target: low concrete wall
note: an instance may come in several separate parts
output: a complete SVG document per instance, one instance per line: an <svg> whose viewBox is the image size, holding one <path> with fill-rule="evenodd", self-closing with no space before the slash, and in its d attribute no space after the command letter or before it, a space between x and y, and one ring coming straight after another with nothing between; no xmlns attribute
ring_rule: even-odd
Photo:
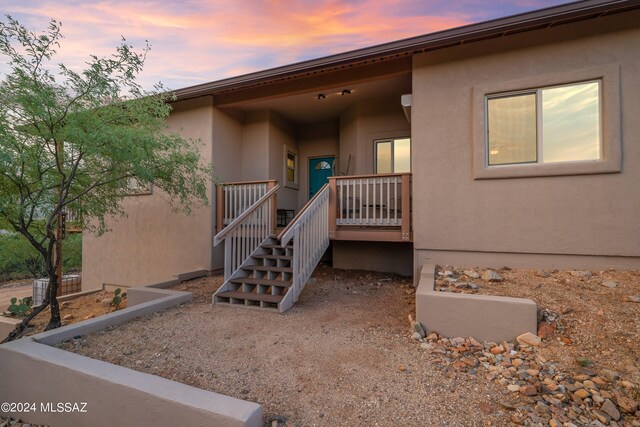
<svg viewBox="0 0 640 427"><path fill-rule="evenodd" d="M262 425L262 411L260 405L211 392L50 347L75 336L88 334L135 318L190 301L191 293L138 287L126 290L132 292L133 301L129 301L129 307L109 314L8 343L0 346L0 376L2 383L0 390L0 402L31 402L36 404L36 411L28 413L11 413L0 410L2 414L27 419L31 422L50 425L97 426L127 425L146 426L205 425L258 427ZM79 403L86 402L85 412L59 412L44 411L41 404L52 403L55 407L58 402Z"/></svg>
<svg viewBox="0 0 640 427"><path fill-rule="evenodd" d="M0 341L6 337L7 337L10 332L14 329L16 325L23 320L20 318L15 318L0 316Z"/></svg>
<svg viewBox="0 0 640 427"><path fill-rule="evenodd" d="M537 306L532 300L528 299L443 292L435 291L435 265L425 264L422 268L416 296L416 320L430 331L435 331L447 337L473 337L482 341L512 341L519 335L526 332L537 333Z"/></svg>

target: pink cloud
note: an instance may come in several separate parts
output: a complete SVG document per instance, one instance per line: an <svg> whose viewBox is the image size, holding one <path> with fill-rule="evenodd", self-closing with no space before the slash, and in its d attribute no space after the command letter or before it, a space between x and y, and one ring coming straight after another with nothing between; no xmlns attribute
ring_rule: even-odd
<svg viewBox="0 0 640 427"><path fill-rule="evenodd" d="M165 2L161 0L132 1L110 0L61 2L54 0L26 0L18 4L6 6L7 11L35 30L43 29L50 17L62 21L65 36L57 60L80 68L89 54L108 55L123 35L137 47L142 47L146 39L153 45L144 73L145 87L158 80L166 81L170 87L176 88L266 68L458 26L473 22L473 8L458 2L455 8L443 1L419 2L412 0L382 0L360 1L328 0L255 0L251 2L232 2L197 0L178 2ZM544 2L544 0L517 0L525 5Z"/></svg>

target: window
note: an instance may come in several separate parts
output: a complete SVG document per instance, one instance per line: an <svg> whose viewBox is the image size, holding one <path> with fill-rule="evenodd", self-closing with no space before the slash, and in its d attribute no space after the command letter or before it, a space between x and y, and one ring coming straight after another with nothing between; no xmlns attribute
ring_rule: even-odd
<svg viewBox="0 0 640 427"><path fill-rule="evenodd" d="M286 167L287 169L287 181L295 183L296 181L296 156L294 153L288 152L287 153Z"/></svg>
<svg viewBox="0 0 640 427"><path fill-rule="evenodd" d="M553 163L602 160L601 108L600 81L589 81L580 83L486 96L486 117L487 165L494 166L533 163Z"/></svg>
<svg viewBox="0 0 640 427"><path fill-rule="evenodd" d="M296 149L284 144L283 177L284 186L290 188L297 189L299 182L299 176L298 153Z"/></svg>
<svg viewBox="0 0 640 427"><path fill-rule="evenodd" d="M411 172L411 159L410 138L398 138L396 139L388 139L375 141L375 169L378 174Z"/></svg>
<svg viewBox="0 0 640 427"><path fill-rule="evenodd" d="M152 194L152 183L142 184L137 178L128 178L127 183L127 187L125 193L126 196L131 196L148 195Z"/></svg>

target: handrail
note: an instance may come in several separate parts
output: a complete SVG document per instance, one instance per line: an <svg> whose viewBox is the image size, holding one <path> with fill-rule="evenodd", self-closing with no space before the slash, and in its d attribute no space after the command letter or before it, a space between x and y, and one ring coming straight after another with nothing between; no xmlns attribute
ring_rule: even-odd
<svg viewBox="0 0 640 427"><path fill-rule="evenodd" d="M403 172L401 173L397 173L375 174L352 175L346 175L332 176L327 179L351 179L374 178L395 177L407 175L411 175L411 172Z"/></svg>
<svg viewBox="0 0 640 427"><path fill-rule="evenodd" d="M271 196L277 192L280 187L277 183L273 188L266 193L259 199L249 208L236 218L226 227L221 231L214 237L214 245L218 246L217 245L232 231L246 218L250 215L258 208L268 200Z"/></svg>
<svg viewBox="0 0 640 427"><path fill-rule="evenodd" d="M257 184L265 184L273 182L277 182L277 180L255 180L253 181L244 181L228 182L218 183L217 186L240 185Z"/></svg>
<svg viewBox="0 0 640 427"><path fill-rule="evenodd" d="M325 183L316 193L305 205L295 216L293 219L278 236L278 238L281 242L281 245L284 246L290 241L293 236L293 229L296 225L298 221L321 194L329 184Z"/></svg>

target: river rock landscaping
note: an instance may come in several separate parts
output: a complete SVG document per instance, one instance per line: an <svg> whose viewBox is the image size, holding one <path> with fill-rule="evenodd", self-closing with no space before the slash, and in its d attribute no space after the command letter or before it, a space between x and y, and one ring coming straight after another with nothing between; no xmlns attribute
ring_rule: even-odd
<svg viewBox="0 0 640 427"><path fill-rule="evenodd" d="M511 420L516 424L550 426L640 426L640 354L639 350L640 308L630 297L640 293L640 275L634 271L605 271L596 273L588 271L541 271L502 269L498 271L460 268L446 266L437 268L436 289L443 292L460 292L531 298L539 305L538 334L524 334L512 343L480 343L472 338L444 338L435 333L417 339L422 349L441 355L441 362L461 371L481 369L488 380L507 389L511 395L499 405L512 412ZM413 321L411 333L420 328Z"/></svg>

